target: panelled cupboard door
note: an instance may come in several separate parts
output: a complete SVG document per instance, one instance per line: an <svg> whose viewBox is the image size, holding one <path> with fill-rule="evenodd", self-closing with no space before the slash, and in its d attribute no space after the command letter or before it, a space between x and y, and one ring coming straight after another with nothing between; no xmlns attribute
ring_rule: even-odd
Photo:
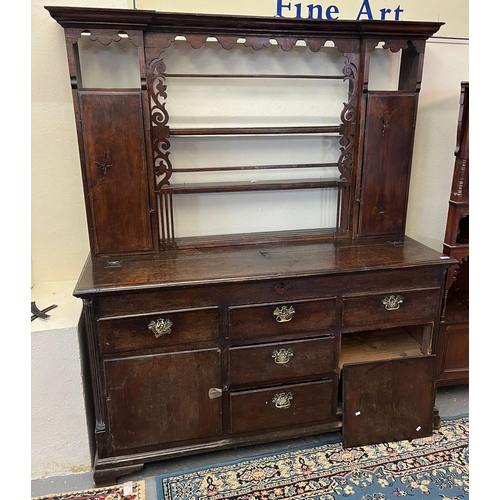
<svg viewBox="0 0 500 500"><path fill-rule="evenodd" d="M220 359L220 349L207 349L196 351L191 351L113 359L104 361L111 439L114 451L120 451L189 440L215 436L222 432L222 398L209 398L210 388L221 388Z"/></svg>
<svg viewBox="0 0 500 500"><path fill-rule="evenodd" d="M433 430L433 413L435 398L434 372L435 368L435 355L384 360L375 362L347 364L343 365L343 446L348 447L361 446L379 443L411 439L430 436Z"/></svg>
<svg viewBox="0 0 500 500"><path fill-rule="evenodd" d="M367 103L363 165L361 180L361 190L358 235L363 237L382 236L404 236L406 212L413 142L413 133L415 122L417 102L417 95L412 93L408 94L384 92L372 92L368 94Z"/></svg>
<svg viewBox="0 0 500 500"><path fill-rule="evenodd" d="M96 254L136 252L149 252L153 250L153 242L142 112L141 92L81 91L80 101L85 159L86 195L90 210L90 236Z"/></svg>

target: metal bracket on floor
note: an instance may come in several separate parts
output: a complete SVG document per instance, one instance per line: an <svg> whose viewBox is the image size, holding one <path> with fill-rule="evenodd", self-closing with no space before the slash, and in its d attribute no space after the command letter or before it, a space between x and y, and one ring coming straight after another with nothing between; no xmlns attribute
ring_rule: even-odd
<svg viewBox="0 0 500 500"><path fill-rule="evenodd" d="M32 321L38 318L45 319L49 318L51 316L47 314L45 314L49 311L57 307L59 307L55 304L54 304L45 308L41 310L36 305L35 301L31 301L31 314L32 312L31 321Z"/></svg>

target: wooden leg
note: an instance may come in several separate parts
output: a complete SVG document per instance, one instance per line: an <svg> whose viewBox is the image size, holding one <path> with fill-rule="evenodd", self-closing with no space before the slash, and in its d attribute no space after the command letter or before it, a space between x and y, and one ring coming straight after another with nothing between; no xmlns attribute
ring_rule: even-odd
<svg viewBox="0 0 500 500"><path fill-rule="evenodd" d="M434 407L433 416L433 430L437 430L440 428L441 422L441 418L439 414L439 411L437 407Z"/></svg>
<svg viewBox="0 0 500 500"><path fill-rule="evenodd" d="M144 466L143 462L139 464L136 464L127 466L111 468L103 469L96 469L93 474L94 480L95 487L108 486L116 484L118 478L132 473L142 469Z"/></svg>

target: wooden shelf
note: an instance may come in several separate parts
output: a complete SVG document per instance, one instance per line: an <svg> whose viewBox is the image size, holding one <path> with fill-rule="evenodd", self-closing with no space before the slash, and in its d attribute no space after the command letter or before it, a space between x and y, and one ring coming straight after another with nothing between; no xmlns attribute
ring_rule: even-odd
<svg viewBox="0 0 500 500"><path fill-rule="evenodd" d="M213 193L224 192L256 191L277 190L306 189L331 188L337 187L346 183L345 181L329 179L297 179L293 180L281 180L279 181L271 180L236 182L206 183L195 183L173 184L169 186L175 194Z"/></svg>
<svg viewBox="0 0 500 500"><path fill-rule="evenodd" d="M215 167L198 167L176 168L172 168L172 173L196 173L217 172L240 171L263 170L297 169L318 168L338 168L338 162L329 163L312 163L290 164L255 165L237 166Z"/></svg>
<svg viewBox="0 0 500 500"><path fill-rule="evenodd" d="M207 136L230 135L298 135L321 134L340 134L340 125L334 126L309 126L287 127L232 127L218 128L214 127L204 128L170 128L169 132L170 136Z"/></svg>
<svg viewBox="0 0 500 500"><path fill-rule="evenodd" d="M326 80L345 80L345 75L318 75L296 74L244 74L240 73L236 74L220 74L186 73L177 73L173 74L166 74L165 78L205 78L209 79L214 78L243 79L303 79Z"/></svg>
<svg viewBox="0 0 500 500"><path fill-rule="evenodd" d="M360 363L393 359L398 358L421 356L421 345L402 328L395 328L388 330L380 330L361 333L345 334L343 335L340 355L339 368L342 368L345 363Z"/></svg>

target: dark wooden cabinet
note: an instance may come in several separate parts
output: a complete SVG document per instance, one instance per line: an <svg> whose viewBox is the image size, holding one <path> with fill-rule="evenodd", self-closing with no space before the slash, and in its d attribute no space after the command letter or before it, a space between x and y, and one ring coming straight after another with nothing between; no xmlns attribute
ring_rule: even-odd
<svg viewBox="0 0 500 500"><path fill-rule="evenodd" d="M468 383L469 379L469 82L462 82L461 87L455 156L455 160L449 204L448 215L443 248L443 253L452 257L458 261L457 265L448 270L445 288L445 295L442 320L439 334L437 374L439 385L452 385Z"/></svg>
<svg viewBox="0 0 500 500"><path fill-rule="evenodd" d="M437 340L447 273L457 261L404 236L414 132L426 40L440 28L440 22L324 21L158 13L151 11L46 7L65 32L92 251L73 293L83 300L95 439L94 479L97 484L109 483L153 460L339 430L343 430L345 446L428 436L440 419L434 407ZM321 227L230 232L194 236L185 233L183 209L196 209L200 197L233 195L247 201L249 193L269 193L297 193L292 203L299 206L312 193L328 201ZM315 79L332 85L332 96L340 84L343 95L331 109L331 122L297 123L296 116L259 124L223 123L221 116L206 124L219 107L215 102L224 80L232 83L222 94L229 96L242 81L247 81L243 102L262 95L250 86L266 81L300 87ZM134 54L137 88L122 87L122 80L101 88L86 85L82 73L85 45L91 43L106 47L127 42ZM394 90L370 89L370 58L375 50L397 55L399 77ZM218 82L195 112L177 104L176 98L192 86L198 89L187 97L188 106L210 81ZM221 137L238 142L243 160L215 166L231 152L224 141L214 163L208 160ZM304 145L307 139L326 150L309 161L302 156ZM294 74L276 70L282 59L298 51ZM253 70L235 74L226 54L236 54L231 61L245 59ZM248 150L261 148L268 164L247 159ZM256 71L257 54L266 53L272 67ZM326 49L319 75L309 70ZM179 72L177 65L186 59L189 71ZM223 69L206 62L214 54ZM258 138L260 146L247 146L250 137ZM169 59L168 54L176 44L182 49ZM209 46L202 59L192 54ZM318 107L330 117L330 104ZM270 217L262 207L262 225ZM336 63L340 71L324 72Z"/></svg>

